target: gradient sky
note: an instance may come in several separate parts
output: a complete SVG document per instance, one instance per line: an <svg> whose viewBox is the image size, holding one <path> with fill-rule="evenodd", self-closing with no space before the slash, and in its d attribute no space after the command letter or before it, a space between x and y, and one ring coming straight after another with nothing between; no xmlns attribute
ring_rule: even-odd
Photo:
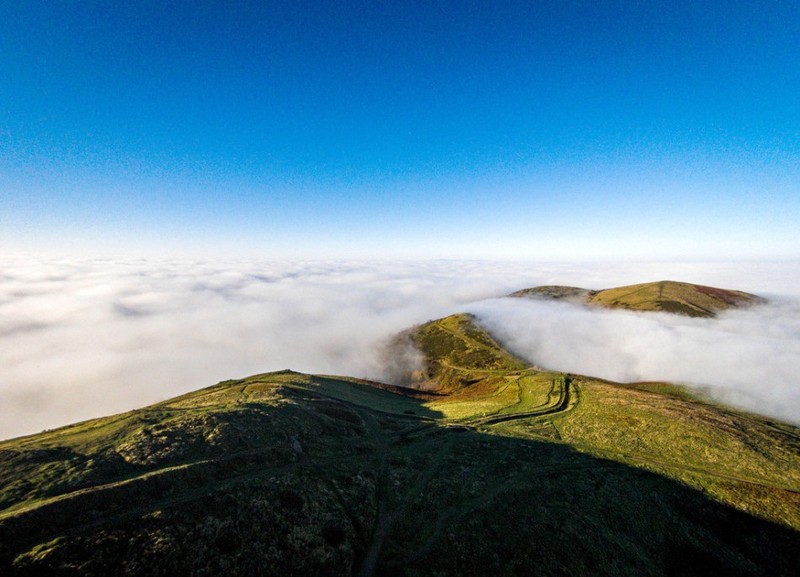
<svg viewBox="0 0 800 577"><path fill-rule="evenodd" d="M0 250L87 254L295 257L664 258L799 258L800 244L800 2L605 2L568 0L548 2L236 2L28 2L0 3Z"/></svg>

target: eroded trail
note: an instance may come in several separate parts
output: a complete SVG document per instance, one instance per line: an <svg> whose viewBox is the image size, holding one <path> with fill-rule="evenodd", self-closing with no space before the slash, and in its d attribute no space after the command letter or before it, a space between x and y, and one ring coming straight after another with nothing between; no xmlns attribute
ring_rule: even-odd
<svg viewBox="0 0 800 577"><path fill-rule="evenodd" d="M392 505L392 483L388 462L384 459L380 475L381 481L379 486L377 519L371 540L360 566L355 574L358 577L370 577L374 574L380 558L383 546L392 529L405 512L410 504L421 495L441 466L442 462L453 446L454 438L446 439L427 467L420 474L417 480L408 491L401 494L399 502Z"/></svg>
<svg viewBox="0 0 800 577"><path fill-rule="evenodd" d="M476 427L485 426L516 420L551 415L567 411L576 405L578 401L577 388L572 382L571 378L566 374L562 379L554 379L552 388L549 397L553 400L542 407L530 411L508 414L494 415L487 417L470 421L469 424Z"/></svg>

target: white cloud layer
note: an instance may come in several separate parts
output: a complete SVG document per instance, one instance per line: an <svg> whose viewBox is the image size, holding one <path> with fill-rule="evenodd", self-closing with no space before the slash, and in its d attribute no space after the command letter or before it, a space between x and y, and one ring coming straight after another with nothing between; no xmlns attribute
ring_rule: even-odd
<svg viewBox="0 0 800 577"><path fill-rule="evenodd" d="M704 387L706 393L719 400L761 413L800 423L800 301L794 298L774 298L770 304L725 313L714 319L690 318L664 313L642 313L614 310L601 310L565 303L526 299L496 299L468 305L467 309L478 317L479 322L515 353L542 366L624 382L662 380Z"/></svg>
<svg viewBox="0 0 800 577"><path fill-rule="evenodd" d="M797 264L740 265L699 263L539 264L437 261L422 263L328 262L253 262L241 263L66 260L5 256L0 263L0 438L15 436L136 407L230 378L286 368L309 372L384 378L388 375L379 354L387 338L411 325L469 308L480 313L486 324L523 354L544 365L608 377L688 380L673 365L693 366L699 382L712 385L733 383L729 391L742 391L777 383L765 397L784 418L792 407L797 408L798 340L798 304L788 298L776 307L724 317L714 329L688 319L654 320L616 313L598 313L511 301L479 301L538 284L573 284L593 288L668 278L773 294L797 294Z"/></svg>

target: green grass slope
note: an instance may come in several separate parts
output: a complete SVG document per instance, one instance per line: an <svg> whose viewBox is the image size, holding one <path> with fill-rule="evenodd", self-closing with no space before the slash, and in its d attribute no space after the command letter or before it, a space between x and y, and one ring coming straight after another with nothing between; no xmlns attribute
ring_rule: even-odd
<svg viewBox="0 0 800 577"><path fill-rule="evenodd" d="M682 387L665 383L620 384L590 377L516 366L487 371L482 362L474 366L459 364L459 382L469 384L443 397L426 401L426 406L454 421L485 433L563 443L594 456L658 472L693 487L722 502L800 530L800 428L704 401ZM425 339L417 339L428 363L437 367L439 348L425 348ZM480 331L468 317L461 317L459 326L465 335ZM418 328L425 335L442 320ZM445 373L445 378L452 380L451 373Z"/></svg>
<svg viewBox="0 0 800 577"><path fill-rule="evenodd" d="M673 281L659 281L594 291L574 287L546 286L520 290L509 296L540 298L575 301L606 308L617 308L642 311L661 311L696 317L714 317L718 312L734 308L738 308L764 302L760 297L744 292Z"/></svg>
<svg viewBox="0 0 800 577"><path fill-rule="evenodd" d="M409 338L415 347L424 353L424 363L423 370L414 386L421 389L443 394L448 394L458 391L474 382L494 373L524 369L527 364L506 351L485 331L478 326L470 314L456 314L445 318L429 322L413 329L402 337Z"/></svg>
<svg viewBox="0 0 800 577"><path fill-rule="evenodd" d="M532 367L509 354L467 315L457 315L418 327L409 334L425 358L426 390L405 389L344 377L314 376L285 371L229 381L139 410L0 443L0 575L249 575L646 575L795 575L800 533L800 432L798 428L702 402L681 388L656 382L626 385Z"/></svg>

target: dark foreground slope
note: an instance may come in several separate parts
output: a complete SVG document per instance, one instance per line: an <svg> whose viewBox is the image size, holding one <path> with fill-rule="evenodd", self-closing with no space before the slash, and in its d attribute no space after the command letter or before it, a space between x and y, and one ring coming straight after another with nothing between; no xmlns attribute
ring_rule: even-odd
<svg viewBox="0 0 800 577"><path fill-rule="evenodd" d="M464 345L451 349L470 348L476 341L490 343L489 335L475 339L483 331L465 314L430 322L416 329L415 342L424 354L429 379L447 381L449 393L425 404L452 422L464 424L489 434L562 443L588 454L655 471L683 482L724 503L800 530L800 428L701 400L684 388L666 383L619 383L532 367L522 368L512 356L501 369L495 363L458 364L459 356L429 346L437 332L445 330L452 339L460 335Z"/></svg>
<svg viewBox="0 0 800 577"><path fill-rule="evenodd" d="M800 544L800 434L796 428L695 401L686 391L664 384L621 385L527 366L507 353L467 317L457 316L421 326L412 335L426 357L426 380L445 379L446 385L435 391L407 391L353 379L303 375L286 371L230 381L140 410L0 443L0 575L654 575L796 575L796 552ZM440 347L439 331L449 334L449 346Z"/></svg>
<svg viewBox="0 0 800 577"><path fill-rule="evenodd" d="M617 308L642 311L662 311L697 317L714 317L719 312L733 308L739 308L765 302L761 297L744 292L673 281L660 281L594 291L577 287L557 286L543 286L519 290L509 296L564 300L608 308Z"/></svg>

